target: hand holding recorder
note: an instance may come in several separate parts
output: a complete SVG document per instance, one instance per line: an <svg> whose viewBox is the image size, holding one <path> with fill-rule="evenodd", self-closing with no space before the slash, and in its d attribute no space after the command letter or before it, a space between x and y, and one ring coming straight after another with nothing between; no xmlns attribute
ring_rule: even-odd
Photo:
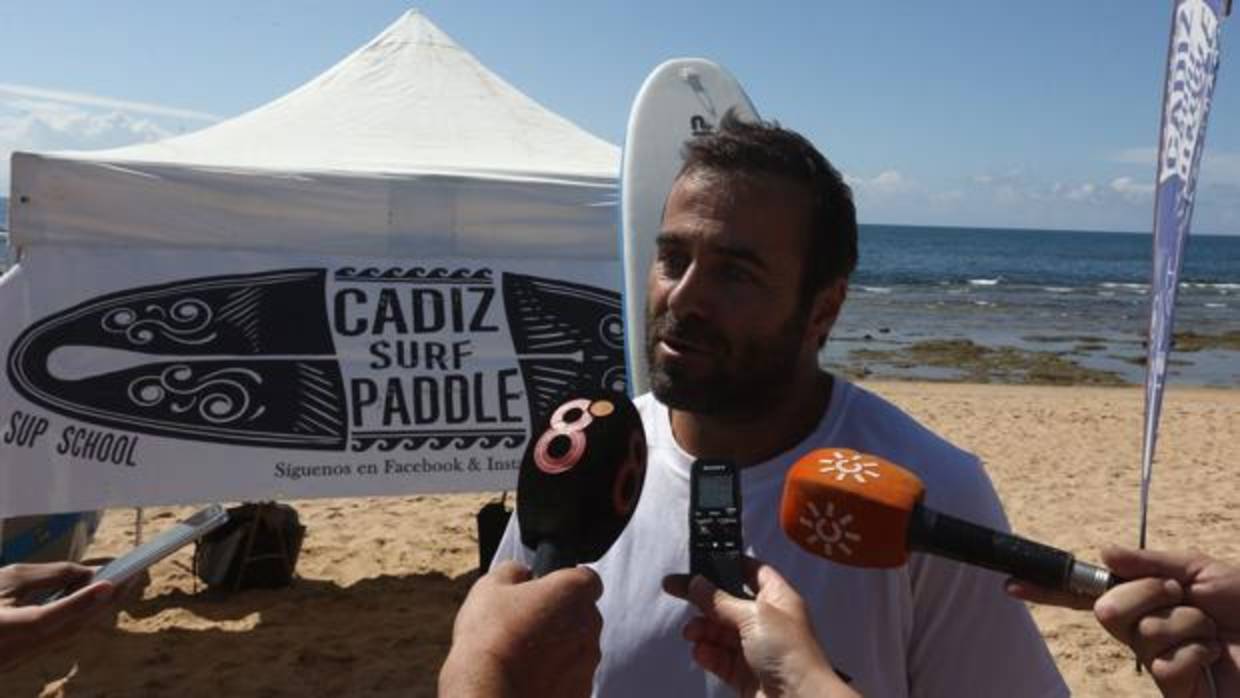
<svg viewBox="0 0 1240 698"><path fill-rule="evenodd" d="M145 570L171 553L227 521L226 511L219 505L211 505L156 536L146 543L97 569L69 562L41 564L18 564L0 568L0 669L23 657L35 654L45 646L74 634L117 596L117 588L127 589L145 577Z"/></svg>
<svg viewBox="0 0 1240 698"><path fill-rule="evenodd" d="M740 598L717 587L702 575L670 575L663 580L666 593L692 602L704 614L689 622L684 629L684 638L693 645L692 656L698 665L717 676L744 696L768 696L834 698L855 698L859 696L833 669L818 643L803 598L774 568L751 558L744 558L746 584L757 593L755 599Z"/></svg>
<svg viewBox="0 0 1240 698"><path fill-rule="evenodd" d="M95 572L93 568L70 562L37 564L15 564L0 568L0 670L9 668L20 660L37 654L47 646L67 638L77 632L109 604L117 590L111 581L88 582ZM78 584L87 584L75 592L48 604L34 603L33 599L42 594Z"/></svg>

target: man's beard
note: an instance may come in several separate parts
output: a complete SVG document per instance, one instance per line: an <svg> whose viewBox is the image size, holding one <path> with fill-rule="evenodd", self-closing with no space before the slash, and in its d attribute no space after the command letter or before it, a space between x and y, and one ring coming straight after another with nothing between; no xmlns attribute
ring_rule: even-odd
<svg viewBox="0 0 1240 698"><path fill-rule="evenodd" d="M678 321L667 311L657 317L650 313L647 318L647 358L651 388L656 398L670 408L711 416L747 416L764 411L787 395L795 377L808 320L805 310L799 307L772 337L746 338L738 342L730 342L705 323L696 320ZM678 367L660 361L656 348L663 337L669 337L709 350L715 363L705 375L689 375Z"/></svg>

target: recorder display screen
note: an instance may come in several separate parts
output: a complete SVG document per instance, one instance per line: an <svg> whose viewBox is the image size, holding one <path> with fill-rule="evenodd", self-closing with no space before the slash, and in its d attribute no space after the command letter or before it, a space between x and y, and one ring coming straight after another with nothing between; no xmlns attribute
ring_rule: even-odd
<svg viewBox="0 0 1240 698"><path fill-rule="evenodd" d="M699 508L716 509L734 507L731 477L706 475L701 477L698 481L698 504Z"/></svg>

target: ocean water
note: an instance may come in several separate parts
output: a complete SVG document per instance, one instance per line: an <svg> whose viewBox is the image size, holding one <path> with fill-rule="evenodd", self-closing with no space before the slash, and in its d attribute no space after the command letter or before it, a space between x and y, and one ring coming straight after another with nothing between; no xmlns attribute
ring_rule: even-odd
<svg viewBox="0 0 1240 698"><path fill-rule="evenodd" d="M824 360L847 365L850 353L858 348L892 350L930 339L966 339L990 347L1009 347L1032 351L1074 352L1071 359L1084 366L1117 372L1130 382L1143 381L1144 367L1139 364L1148 323L1152 244L1149 234L868 225L861 228L859 266L851 281L849 296ZM1240 331L1240 236L1189 236L1176 306L1175 331L1214 335ZM1213 349L1193 352L1173 352L1172 379L1202 385L1240 385L1240 352Z"/></svg>
<svg viewBox="0 0 1240 698"><path fill-rule="evenodd" d="M900 352L929 339L964 339L988 347L1059 353L1088 368L1111 371L1134 383L1144 380L1144 367L1140 364L1147 325L1152 242L1148 234L1032 230L863 225L860 234L860 260L845 307L822 358L824 364L842 369L862 365L877 375L932 379L957 377L952 371L925 367L904 368L853 359L857 350ZM1240 330L1240 236L1191 236L1186 250L1174 330L1214 336ZM1240 386L1240 350L1212 349L1172 354L1171 380L1196 385ZM0 232L0 269L7 255Z"/></svg>

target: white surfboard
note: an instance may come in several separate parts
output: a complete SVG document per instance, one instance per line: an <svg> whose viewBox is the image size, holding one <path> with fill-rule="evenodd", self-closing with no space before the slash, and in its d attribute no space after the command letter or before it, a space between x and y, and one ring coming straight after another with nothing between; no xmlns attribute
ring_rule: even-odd
<svg viewBox="0 0 1240 698"><path fill-rule="evenodd" d="M625 278L623 297L625 320L628 384L633 397L649 390L645 343L646 284L666 197L682 162L681 149L686 139L714 129L728 109L735 109L738 116L745 119L757 119L757 113L741 86L727 70L707 59L682 58L670 60L660 65L648 76L637 95L630 113L624 146L621 176L621 232Z"/></svg>

